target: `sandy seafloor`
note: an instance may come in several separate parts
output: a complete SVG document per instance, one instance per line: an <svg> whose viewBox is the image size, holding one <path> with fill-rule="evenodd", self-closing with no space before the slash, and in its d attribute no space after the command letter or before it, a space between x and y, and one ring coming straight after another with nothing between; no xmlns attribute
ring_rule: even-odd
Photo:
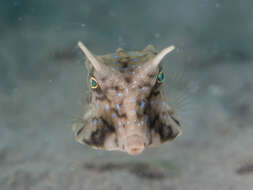
<svg viewBox="0 0 253 190"><path fill-rule="evenodd" d="M163 1L112 1L52 1L1 1L0 12L0 152L0 190L150 190L253 190L253 67L252 54L253 30L251 1L209 1L205 0ZM119 47L140 50L151 43L159 50L173 43L178 48L163 60L163 65L166 79L164 83L168 94L183 123L183 134L174 141L158 148L148 149L138 157L129 156L123 153L93 150L75 142L71 127L82 107L82 101L87 90L87 73L83 64L83 57L76 45L78 40L82 40L94 53L99 54L112 52Z"/></svg>

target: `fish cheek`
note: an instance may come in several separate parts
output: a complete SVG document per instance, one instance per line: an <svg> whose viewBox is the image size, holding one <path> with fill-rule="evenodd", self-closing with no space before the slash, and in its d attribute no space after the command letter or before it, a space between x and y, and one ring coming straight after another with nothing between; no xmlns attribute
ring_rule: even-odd
<svg viewBox="0 0 253 190"><path fill-rule="evenodd" d="M169 120L165 121L160 116L158 113L152 116L149 122L150 138L149 146L151 147L158 146L161 144L171 141L176 137L181 134L181 128L171 119L167 119Z"/></svg>
<svg viewBox="0 0 253 190"><path fill-rule="evenodd" d="M165 143L170 141L172 140L179 135L180 135L181 131L180 127L176 125L172 122L167 123L166 121L166 123L161 120L159 122L158 132L161 140L161 143Z"/></svg>
<svg viewBox="0 0 253 190"><path fill-rule="evenodd" d="M96 149L103 149L106 139L114 133L115 133L115 128L102 118L96 119L98 118L93 118L87 125L79 126L79 128L77 123L75 128L74 126L73 128L77 141L83 144L85 143L86 144Z"/></svg>

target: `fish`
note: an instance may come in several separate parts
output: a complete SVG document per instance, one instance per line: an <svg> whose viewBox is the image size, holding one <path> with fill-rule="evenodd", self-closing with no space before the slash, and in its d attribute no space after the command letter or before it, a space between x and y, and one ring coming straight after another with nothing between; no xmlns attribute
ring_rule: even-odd
<svg viewBox="0 0 253 190"><path fill-rule="evenodd" d="M165 83L164 82L165 75L162 68L162 62L165 56L174 50L175 46L169 46L159 52L150 44L141 51L129 51L119 48L113 53L102 55L95 55L79 40L78 45L83 53L86 57L85 65L88 72L89 91L87 101L78 121L74 123L72 127L76 141L82 144L85 144L95 149L100 149L110 151L119 151L124 152L130 155L140 155L146 148L153 147L158 147L163 144L173 140L182 133L181 123L175 111L169 103L164 90Z"/></svg>

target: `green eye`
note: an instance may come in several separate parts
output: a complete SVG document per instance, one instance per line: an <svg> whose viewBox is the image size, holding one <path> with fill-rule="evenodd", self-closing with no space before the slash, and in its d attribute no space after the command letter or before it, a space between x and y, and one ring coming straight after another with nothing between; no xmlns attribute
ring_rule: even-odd
<svg viewBox="0 0 253 190"><path fill-rule="evenodd" d="M157 75L158 82L162 82L164 79L164 74L161 70L161 72L159 72L158 77Z"/></svg>
<svg viewBox="0 0 253 190"><path fill-rule="evenodd" d="M97 80L93 77L91 77L89 81L90 82L90 86L92 89L96 89L98 86Z"/></svg>

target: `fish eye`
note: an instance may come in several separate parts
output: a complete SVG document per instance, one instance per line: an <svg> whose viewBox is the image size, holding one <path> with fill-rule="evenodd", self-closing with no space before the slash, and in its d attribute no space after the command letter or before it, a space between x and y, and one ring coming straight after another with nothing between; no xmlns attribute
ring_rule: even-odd
<svg viewBox="0 0 253 190"><path fill-rule="evenodd" d="M96 89L98 86L97 80L93 77L90 77L89 83L90 81L90 86L92 89Z"/></svg>
<svg viewBox="0 0 253 190"><path fill-rule="evenodd" d="M164 78L164 73L161 71L160 71L157 77L158 81L159 82L163 82Z"/></svg>

